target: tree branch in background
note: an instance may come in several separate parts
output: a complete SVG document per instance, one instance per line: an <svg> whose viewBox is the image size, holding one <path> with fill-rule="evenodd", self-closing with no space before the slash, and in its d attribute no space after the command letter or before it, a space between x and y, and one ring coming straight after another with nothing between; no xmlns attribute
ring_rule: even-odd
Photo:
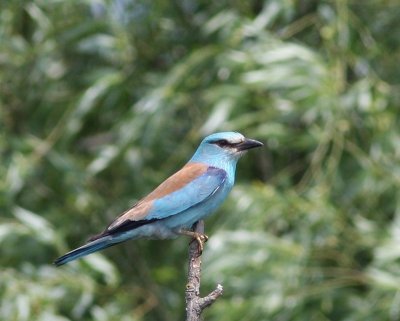
<svg viewBox="0 0 400 321"><path fill-rule="evenodd" d="M198 242L194 240L190 243L189 250L189 257L188 280L185 291L186 307L186 321L199 321L202 311L207 307L214 303L217 298L222 295L223 291L222 285L218 284L215 290L210 293L205 297L201 298L200 295L201 266L201 254ZM195 224L194 232L201 234L204 234L204 221L200 221Z"/></svg>

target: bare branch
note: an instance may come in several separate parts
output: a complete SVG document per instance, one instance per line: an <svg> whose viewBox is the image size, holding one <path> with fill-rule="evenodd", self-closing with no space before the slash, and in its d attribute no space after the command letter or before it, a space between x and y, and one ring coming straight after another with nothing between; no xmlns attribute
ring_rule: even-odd
<svg viewBox="0 0 400 321"><path fill-rule="evenodd" d="M217 284L217 286L215 290L214 290L205 297L199 299L199 305L202 310L207 307L214 303L214 302L217 298L223 294L223 288L221 284Z"/></svg>
<svg viewBox="0 0 400 321"><path fill-rule="evenodd" d="M218 284L216 289L203 298L200 297L201 266L201 257L200 246L194 239L190 244L189 249L189 257L188 280L185 293L186 305L186 321L199 321L202 311L207 307L214 303L217 298L222 295L223 291L222 285ZM200 234L204 234L204 221L200 221L195 224L194 232Z"/></svg>

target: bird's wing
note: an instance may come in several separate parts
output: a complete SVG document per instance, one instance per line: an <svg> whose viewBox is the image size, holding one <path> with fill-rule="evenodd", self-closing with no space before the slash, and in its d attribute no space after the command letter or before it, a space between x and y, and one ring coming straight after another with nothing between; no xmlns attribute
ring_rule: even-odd
<svg viewBox="0 0 400 321"><path fill-rule="evenodd" d="M201 163L188 163L179 171L166 180L151 193L133 206L133 207L122 214L113 222L109 226L105 232L112 233L125 227L130 229L139 226L177 214L202 202L212 195L224 184L227 175L225 171L219 168L211 167Z"/></svg>

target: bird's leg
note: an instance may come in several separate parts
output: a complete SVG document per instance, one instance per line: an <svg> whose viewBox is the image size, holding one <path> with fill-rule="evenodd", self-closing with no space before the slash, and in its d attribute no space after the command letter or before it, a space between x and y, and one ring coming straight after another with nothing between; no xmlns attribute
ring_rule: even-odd
<svg viewBox="0 0 400 321"><path fill-rule="evenodd" d="M177 232L177 234L188 236L193 238L193 240L196 240L198 244L200 255L203 251L204 247L204 243L207 242L208 238L209 237L205 234L199 233L194 231L183 229L179 229Z"/></svg>

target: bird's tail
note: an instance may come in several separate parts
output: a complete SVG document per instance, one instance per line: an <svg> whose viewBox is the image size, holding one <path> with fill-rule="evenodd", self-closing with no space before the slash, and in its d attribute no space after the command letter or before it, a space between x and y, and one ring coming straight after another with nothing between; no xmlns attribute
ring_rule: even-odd
<svg viewBox="0 0 400 321"><path fill-rule="evenodd" d="M106 236L97 239L69 252L55 260L54 263L57 266L59 266L87 255L106 248L112 246L116 244L116 242L112 242L111 236Z"/></svg>

